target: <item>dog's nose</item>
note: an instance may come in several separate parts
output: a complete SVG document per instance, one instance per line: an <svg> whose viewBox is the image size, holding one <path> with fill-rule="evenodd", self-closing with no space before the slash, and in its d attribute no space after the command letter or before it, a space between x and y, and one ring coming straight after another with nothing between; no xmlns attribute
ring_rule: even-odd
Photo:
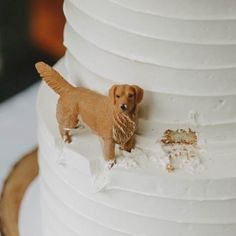
<svg viewBox="0 0 236 236"><path fill-rule="evenodd" d="M125 104L121 104L120 107L122 111L125 111L127 109L127 105Z"/></svg>

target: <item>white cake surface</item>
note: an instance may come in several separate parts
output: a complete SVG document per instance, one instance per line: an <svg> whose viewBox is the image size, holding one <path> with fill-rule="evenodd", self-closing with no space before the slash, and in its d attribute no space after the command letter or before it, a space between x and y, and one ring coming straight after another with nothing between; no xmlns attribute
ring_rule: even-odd
<svg viewBox="0 0 236 236"><path fill-rule="evenodd" d="M99 138L86 129L75 132L72 144L63 144L58 131L55 115L57 95L45 85L41 86L38 102L40 157L40 175L43 236L57 235L80 236L109 236L140 235L155 236L236 236L236 230L236 89L236 2L232 0L218 0L213 2L209 0L102 0L98 2L90 0L65 0L64 9L67 20L64 37L67 53L57 67L67 80L77 86L84 86L106 94L110 86L116 83L137 84L145 89L145 96L141 108L136 148L130 153L121 152L117 148L118 164L109 171L103 161L102 148ZM164 168L165 160L160 140L166 129L190 128L197 132L199 149L195 150L195 157L190 160L182 160L176 170L170 174Z"/></svg>
<svg viewBox="0 0 236 236"><path fill-rule="evenodd" d="M30 185L27 190L22 201L19 214L19 228L20 236L42 236L41 214L40 194L40 190L39 181L37 177Z"/></svg>

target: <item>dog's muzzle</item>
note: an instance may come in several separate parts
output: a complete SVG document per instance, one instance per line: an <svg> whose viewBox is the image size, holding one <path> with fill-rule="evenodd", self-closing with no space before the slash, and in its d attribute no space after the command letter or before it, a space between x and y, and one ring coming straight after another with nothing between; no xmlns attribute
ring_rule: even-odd
<svg viewBox="0 0 236 236"><path fill-rule="evenodd" d="M120 107L121 111L123 112L127 110L127 105L125 104L121 104Z"/></svg>

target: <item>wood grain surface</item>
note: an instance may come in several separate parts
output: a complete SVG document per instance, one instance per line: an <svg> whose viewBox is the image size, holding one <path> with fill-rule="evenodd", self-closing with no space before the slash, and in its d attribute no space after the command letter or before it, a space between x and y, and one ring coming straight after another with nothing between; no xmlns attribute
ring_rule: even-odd
<svg viewBox="0 0 236 236"><path fill-rule="evenodd" d="M38 174L37 148L30 153L21 158L15 165L12 169L9 175L5 181L0 200L0 231L2 236L19 236L18 221L19 208L25 192L27 188L32 181Z"/></svg>

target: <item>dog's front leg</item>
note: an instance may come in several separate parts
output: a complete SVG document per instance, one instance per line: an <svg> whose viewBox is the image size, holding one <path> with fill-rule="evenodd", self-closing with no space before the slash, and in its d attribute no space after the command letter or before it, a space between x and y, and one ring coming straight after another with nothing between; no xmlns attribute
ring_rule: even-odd
<svg viewBox="0 0 236 236"><path fill-rule="evenodd" d="M121 149L127 151L128 152L132 152L130 151L134 148L135 142L134 136L132 136L128 142L121 146Z"/></svg>
<svg viewBox="0 0 236 236"><path fill-rule="evenodd" d="M115 141L114 143L113 139L104 139L104 151L106 162L107 160L109 164L109 168L112 168L116 162L115 155Z"/></svg>

